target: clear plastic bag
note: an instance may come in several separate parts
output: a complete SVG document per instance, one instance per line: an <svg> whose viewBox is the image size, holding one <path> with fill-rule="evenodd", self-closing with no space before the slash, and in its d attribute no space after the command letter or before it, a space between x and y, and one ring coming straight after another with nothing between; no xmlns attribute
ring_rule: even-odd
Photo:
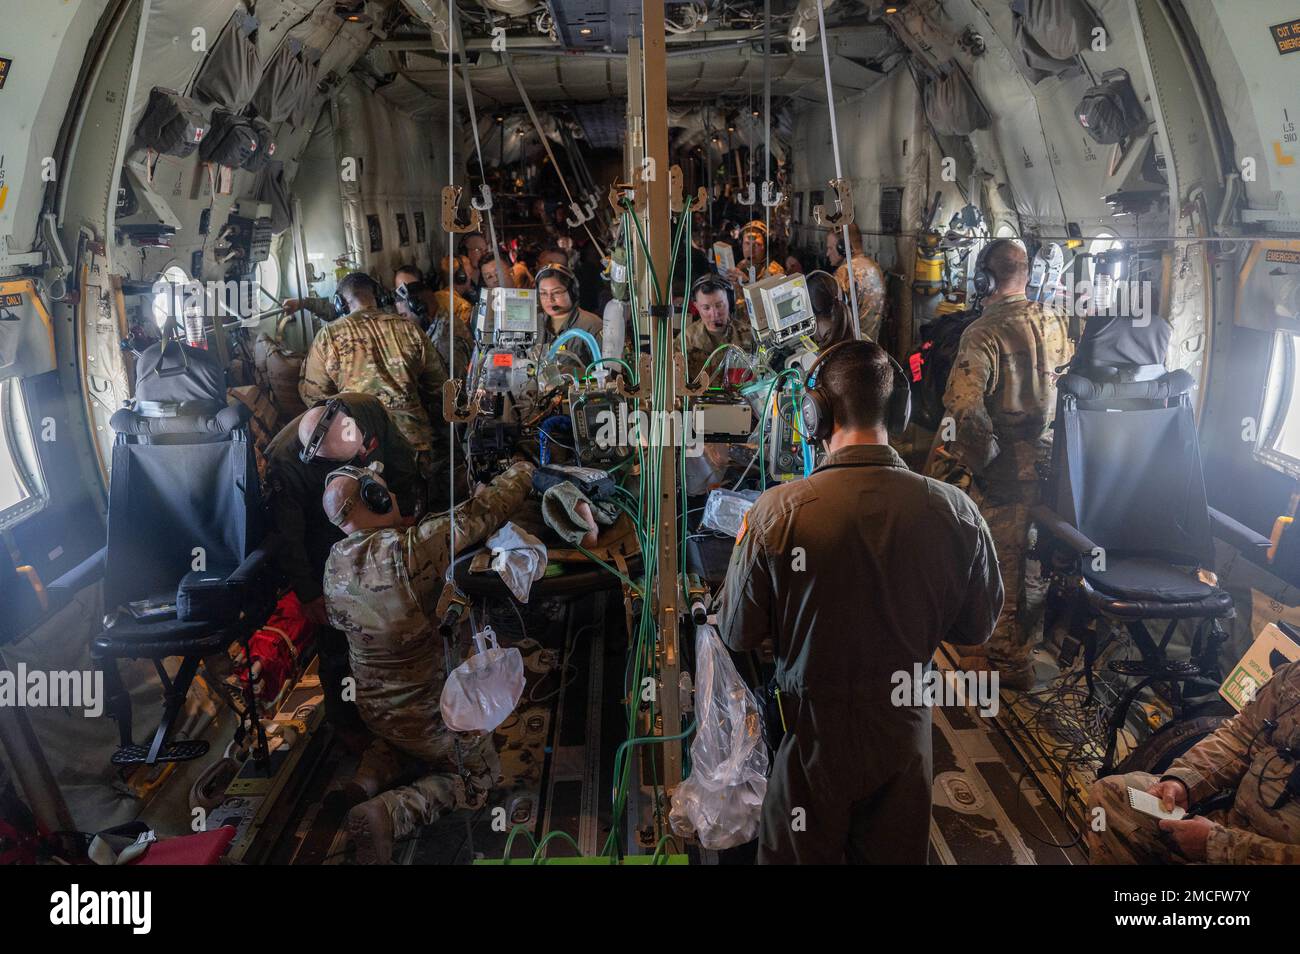
<svg viewBox="0 0 1300 954"><path fill-rule="evenodd" d="M702 526L735 537L739 535L744 517L757 499L759 493L751 491L740 492L723 489L715 489L708 494L702 518Z"/></svg>
<svg viewBox="0 0 1300 954"><path fill-rule="evenodd" d="M492 629L489 625L473 636L478 651L450 673L440 697L440 708L446 726L456 732L491 732L509 717L516 707L525 687L524 667L522 657L517 647L501 648Z"/></svg>
<svg viewBox="0 0 1300 954"><path fill-rule="evenodd" d="M695 834L704 848L718 850L744 844L757 836L769 762L757 702L737 672L715 628L707 625L696 628L695 702L697 729L691 745L691 773L673 793L669 822L674 832L682 836Z"/></svg>

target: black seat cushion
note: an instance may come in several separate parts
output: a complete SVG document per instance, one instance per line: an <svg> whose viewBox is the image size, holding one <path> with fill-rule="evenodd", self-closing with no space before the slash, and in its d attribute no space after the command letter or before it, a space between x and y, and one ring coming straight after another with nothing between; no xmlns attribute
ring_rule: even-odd
<svg viewBox="0 0 1300 954"><path fill-rule="evenodd" d="M147 623L126 618L120 621L94 638L92 642L92 654L98 657L149 658L213 653L221 650L237 635L227 627L207 621L180 621L173 619Z"/></svg>
<svg viewBox="0 0 1300 954"><path fill-rule="evenodd" d="M1105 594L1128 599L1179 602L1200 600L1212 595L1216 589L1197 579L1193 572L1158 560L1142 558L1111 558L1107 563L1105 571L1092 570L1085 559L1084 574L1095 589Z"/></svg>
<svg viewBox="0 0 1300 954"><path fill-rule="evenodd" d="M1203 583L1188 570L1158 560L1134 558L1112 559L1104 572L1085 570L1084 589L1093 608L1104 615L1122 619L1172 619L1223 618L1231 615L1233 608L1232 596L1226 591Z"/></svg>

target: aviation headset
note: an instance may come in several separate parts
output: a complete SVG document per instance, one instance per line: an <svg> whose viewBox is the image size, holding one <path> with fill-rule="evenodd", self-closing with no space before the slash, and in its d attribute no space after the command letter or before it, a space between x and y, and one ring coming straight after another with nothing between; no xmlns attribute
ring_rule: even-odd
<svg viewBox="0 0 1300 954"><path fill-rule="evenodd" d="M330 472L326 478L326 485L338 476L358 481L359 489L358 497L350 499L338 512L328 515L331 522L338 526L346 519L358 498L371 513L383 515L392 511L393 499L389 491L376 477L374 471L352 465L344 465Z"/></svg>
<svg viewBox="0 0 1300 954"><path fill-rule="evenodd" d="M709 293L723 291L726 295L729 315L735 311L736 306L734 289L731 283L714 273L705 273L693 282L687 301L689 303L693 302L697 293L703 291Z"/></svg>
<svg viewBox="0 0 1300 954"><path fill-rule="evenodd" d="M350 280L354 282L361 281L369 288L376 299L376 303L382 306L382 299L385 293L379 282L365 272L351 272L340 281L339 286ZM336 290L332 298L332 302L336 318L346 317L349 312L347 303L341 291Z"/></svg>
<svg viewBox="0 0 1300 954"><path fill-rule="evenodd" d="M547 277L554 277L559 279L565 286L569 294L572 309L576 310L578 306L579 294L579 283L576 275L566 266L558 264L548 264L537 271L534 283L534 288L540 291L540 282Z"/></svg>
<svg viewBox="0 0 1300 954"><path fill-rule="evenodd" d="M829 396L822 391L820 382L810 386L813 376L821 364L839 349L860 342L854 341L844 341L836 344L819 354L804 376L800 410L807 437L815 443L823 443L830 437L833 427L833 412ZM906 428L910 420L911 402L911 389L909 380L902 367L894 357L886 352L893 374L893 386L885 408L885 423L889 434L899 435Z"/></svg>
<svg viewBox="0 0 1300 954"><path fill-rule="evenodd" d="M977 257L973 279L976 297L982 299L997 289L998 279L988 267L988 259L994 250L1009 244L1018 244L1011 238L1000 238L986 244L980 251Z"/></svg>
<svg viewBox="0 0 1300 954"><path fill-rule="evenodd" d="M395 301L406 304L411 313L420 318L428 318L428 308L422 294L429 288L422 279L407 281L395 289ZM400 270L412 274L417 274L407 269Z"/></svg>

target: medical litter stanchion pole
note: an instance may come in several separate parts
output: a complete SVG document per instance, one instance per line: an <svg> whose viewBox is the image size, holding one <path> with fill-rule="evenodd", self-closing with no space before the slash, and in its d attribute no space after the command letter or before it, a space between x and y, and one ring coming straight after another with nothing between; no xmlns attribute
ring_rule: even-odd
<svg viewBox="0 0 1300 954"><path fill-rule="evenodd" d="M770 57L770 8L771 0L764 0L764 55L763 64L764 96L764 189L775 191L771 181L771 80ZM772 208L768 203L769 196L765 193L762 197L766 230L767 256L770 264L772 251L771 244L771 214Z"/></svg>
<svg viewBox="0 0 1300 954"><path fill-rule="evenodd" d="M658 347L662 336L654 334L656 322L672 320L672 290L667 284L670 249L671 217L668 182L668 135L665 30L665 5L657 0L642 0L646 153L655 173L648 183L648 222L651 261L661 263L659 306L652 308L652 362L662 362L662 374L666 379L666 407L675 409L672 336L668 335L662 348ZM679 633L679 581L677 527L677 456L673 447L665 443L660 449L660 459L652 464L660 469L660 522L654 533L657 552L657 593L660 640L658 650L661 691L659 702L663 736L679 735L681 714L678 684L680 670ZM682 764L681 741L663 742L664 788L671 792L681 782Z"/></svg>
<svg viewBox="0 0 1300 954"><path fill-rule="evenodd" d="M817 7L819 26L819 39L822 55L826 92L832 138L836 180L842 180L843 176L837 128L836 110L831 75L827 33L824 16L824 0L817 0ZM853 271L852 255L848 227L848 218L841 223L842 237L850 297L852 325L855 340L861 338L855 277Z"/></svg>
<svg viewBox="0 0 1300 954"><path fill-rule="evenodd" d="M447 48L448 52L448 185L455 185L454 143L456 135L454 81L457 50L455 21L456 4L451 2L448 6ZM456 434L455 423L448 421L449 508L448 512L449 536L449 567L454 571L456 555ZM452 308L447 330L448 364L448 379L455 381L455 309ZM450 302L454 299L455 247L455 234L447 231L447 259ZM453 745L458 773L468 798L468 779L459 736L453 733ZM449 680L452 667L452 628L448 627L442 631L444 654L444 678ZM475 856L471 814L465 816L466 843L471 864Z"/></svg>

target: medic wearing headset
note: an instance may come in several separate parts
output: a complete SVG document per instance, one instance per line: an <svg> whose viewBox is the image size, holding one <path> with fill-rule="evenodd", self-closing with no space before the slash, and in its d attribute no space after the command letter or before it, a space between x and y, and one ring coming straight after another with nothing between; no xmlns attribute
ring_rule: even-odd
<svg viewBox="0 0 1300 954"><path fill-rule="evenodd" d="M547 349L557 337L567 331L576 329L592 335L597 343L601 343L603 323L600 317L579 307L578 301L579 285L577 278L572 271L563 265L548 264L538 270L535 283L543 318L541 342ZM596 355L584 358L585 363L596 359ZM574 350L575 345L569 345L570 350ZM579 353L585 354L585 349Z"/></svg>
<svg viewBox="0 0 1300 954"><path fill-rule="evenodd" d="M768 726L786 732L777 749L762 809L758 855L759 863L926 863L930 828L932 764L930 709L912 683L944 638L981 644L991 633L1004 599L992 539L973 502L960 490L911 472L887 440L905 427L910 410L910 385L900 365L872 341L846 341L829 348L809 370L800 406L806 430L828 453L809 477L766 490L748 513L737 540L717 611L719 632L732 651L752 651L770 641L776 660L775 687L780 709ZM909 693L899 698L899 673Z"/></svg>

